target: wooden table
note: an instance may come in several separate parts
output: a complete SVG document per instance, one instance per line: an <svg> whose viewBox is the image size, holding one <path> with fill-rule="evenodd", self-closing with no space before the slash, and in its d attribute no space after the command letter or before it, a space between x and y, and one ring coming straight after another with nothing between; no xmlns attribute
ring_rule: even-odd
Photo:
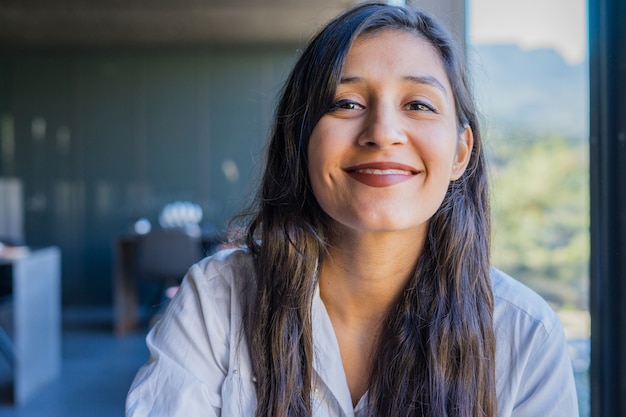
<svg viewBox="0 0 626 417"><path fill-rule="evenodd" d="M3 311L9 310L8 320L2 320L0 330L3 336L0 340L1 347L0 351L7 359L12 369L13 400L15 404L21 404L42 387L59 376L61 365L61 319L60 306L61 254L58 247L48 247L29 251L17 256L6 257L0 256L0 279L4 280L1 287L9 292L3 296Z"/></svg>

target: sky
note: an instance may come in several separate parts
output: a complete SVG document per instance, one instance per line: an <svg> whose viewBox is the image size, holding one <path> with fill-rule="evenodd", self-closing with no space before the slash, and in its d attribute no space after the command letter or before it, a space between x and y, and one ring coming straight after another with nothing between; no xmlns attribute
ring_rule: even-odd
<svg viewBox="0 0 626 417"><path fill-rule="evenodd" d="M470 41L475 44L515 43L526 49L545 48L554 48L571 64L579 63L586 58L587 50L587 11L586 0L468 0L469 8L469 29Z"/></svg>

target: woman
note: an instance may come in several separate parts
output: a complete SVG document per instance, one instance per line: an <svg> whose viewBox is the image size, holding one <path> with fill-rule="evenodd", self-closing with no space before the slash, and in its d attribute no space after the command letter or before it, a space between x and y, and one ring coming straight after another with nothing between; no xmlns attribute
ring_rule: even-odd
<svg viewBox="0 0 626 417"><path fill-rule="evenodd" d="M489 265L489 211L485 162L477 119L460 55L450 38L436 21L419 10L379 4L366 4L352 8L328 24L303 52L285 86L277 113L255 211L247 229L246 248L223 251L193 267L161 322L147 336L151 359L139 372L127 397L127 416L465 416L577 416L573 377L559 320L537 295Z"/></svg>

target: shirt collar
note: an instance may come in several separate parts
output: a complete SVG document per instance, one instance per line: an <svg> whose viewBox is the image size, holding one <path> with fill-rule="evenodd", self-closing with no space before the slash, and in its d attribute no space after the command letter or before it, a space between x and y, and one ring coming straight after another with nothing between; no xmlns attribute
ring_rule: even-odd
<svg viewBox="0 0 626 417"><path fill-rule="evenodd" d="M314 353L313 367L318 376L338 402L346 416L354 416L354 410L341 357L339 346L331 321L324 304L320 296L319 287L318 285L313 299L312 308L312 322ZM363 397L359 403L362 403Z"/></svg>

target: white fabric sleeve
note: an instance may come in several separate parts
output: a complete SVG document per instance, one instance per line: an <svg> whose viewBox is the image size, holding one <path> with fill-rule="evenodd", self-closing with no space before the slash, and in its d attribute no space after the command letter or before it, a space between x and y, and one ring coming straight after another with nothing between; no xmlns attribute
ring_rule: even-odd
<svg viewBox="0 0 626 417"><path fill-rule="evenodd" d="M126 417L190 417L201 416L218 417L222 406L221 388L227 372L229 358L230 288L211 273L218 274L208 263L203 265L206 270L197 265L193 266L184 279L178 292L168 307L163 317L148 334L146 341L150 354L150 359L139 371L132 384L126 400Z"/></svg>
<svg viewBox="0 0 626 417"><path fill-rule="evenodd" d="M529 342L533 344L525 367L522 373L511 417L575 417L579 416L576 391L573 371L562 326L559 320L555 317L555 322L545 338L535 339Z"/></svg>

